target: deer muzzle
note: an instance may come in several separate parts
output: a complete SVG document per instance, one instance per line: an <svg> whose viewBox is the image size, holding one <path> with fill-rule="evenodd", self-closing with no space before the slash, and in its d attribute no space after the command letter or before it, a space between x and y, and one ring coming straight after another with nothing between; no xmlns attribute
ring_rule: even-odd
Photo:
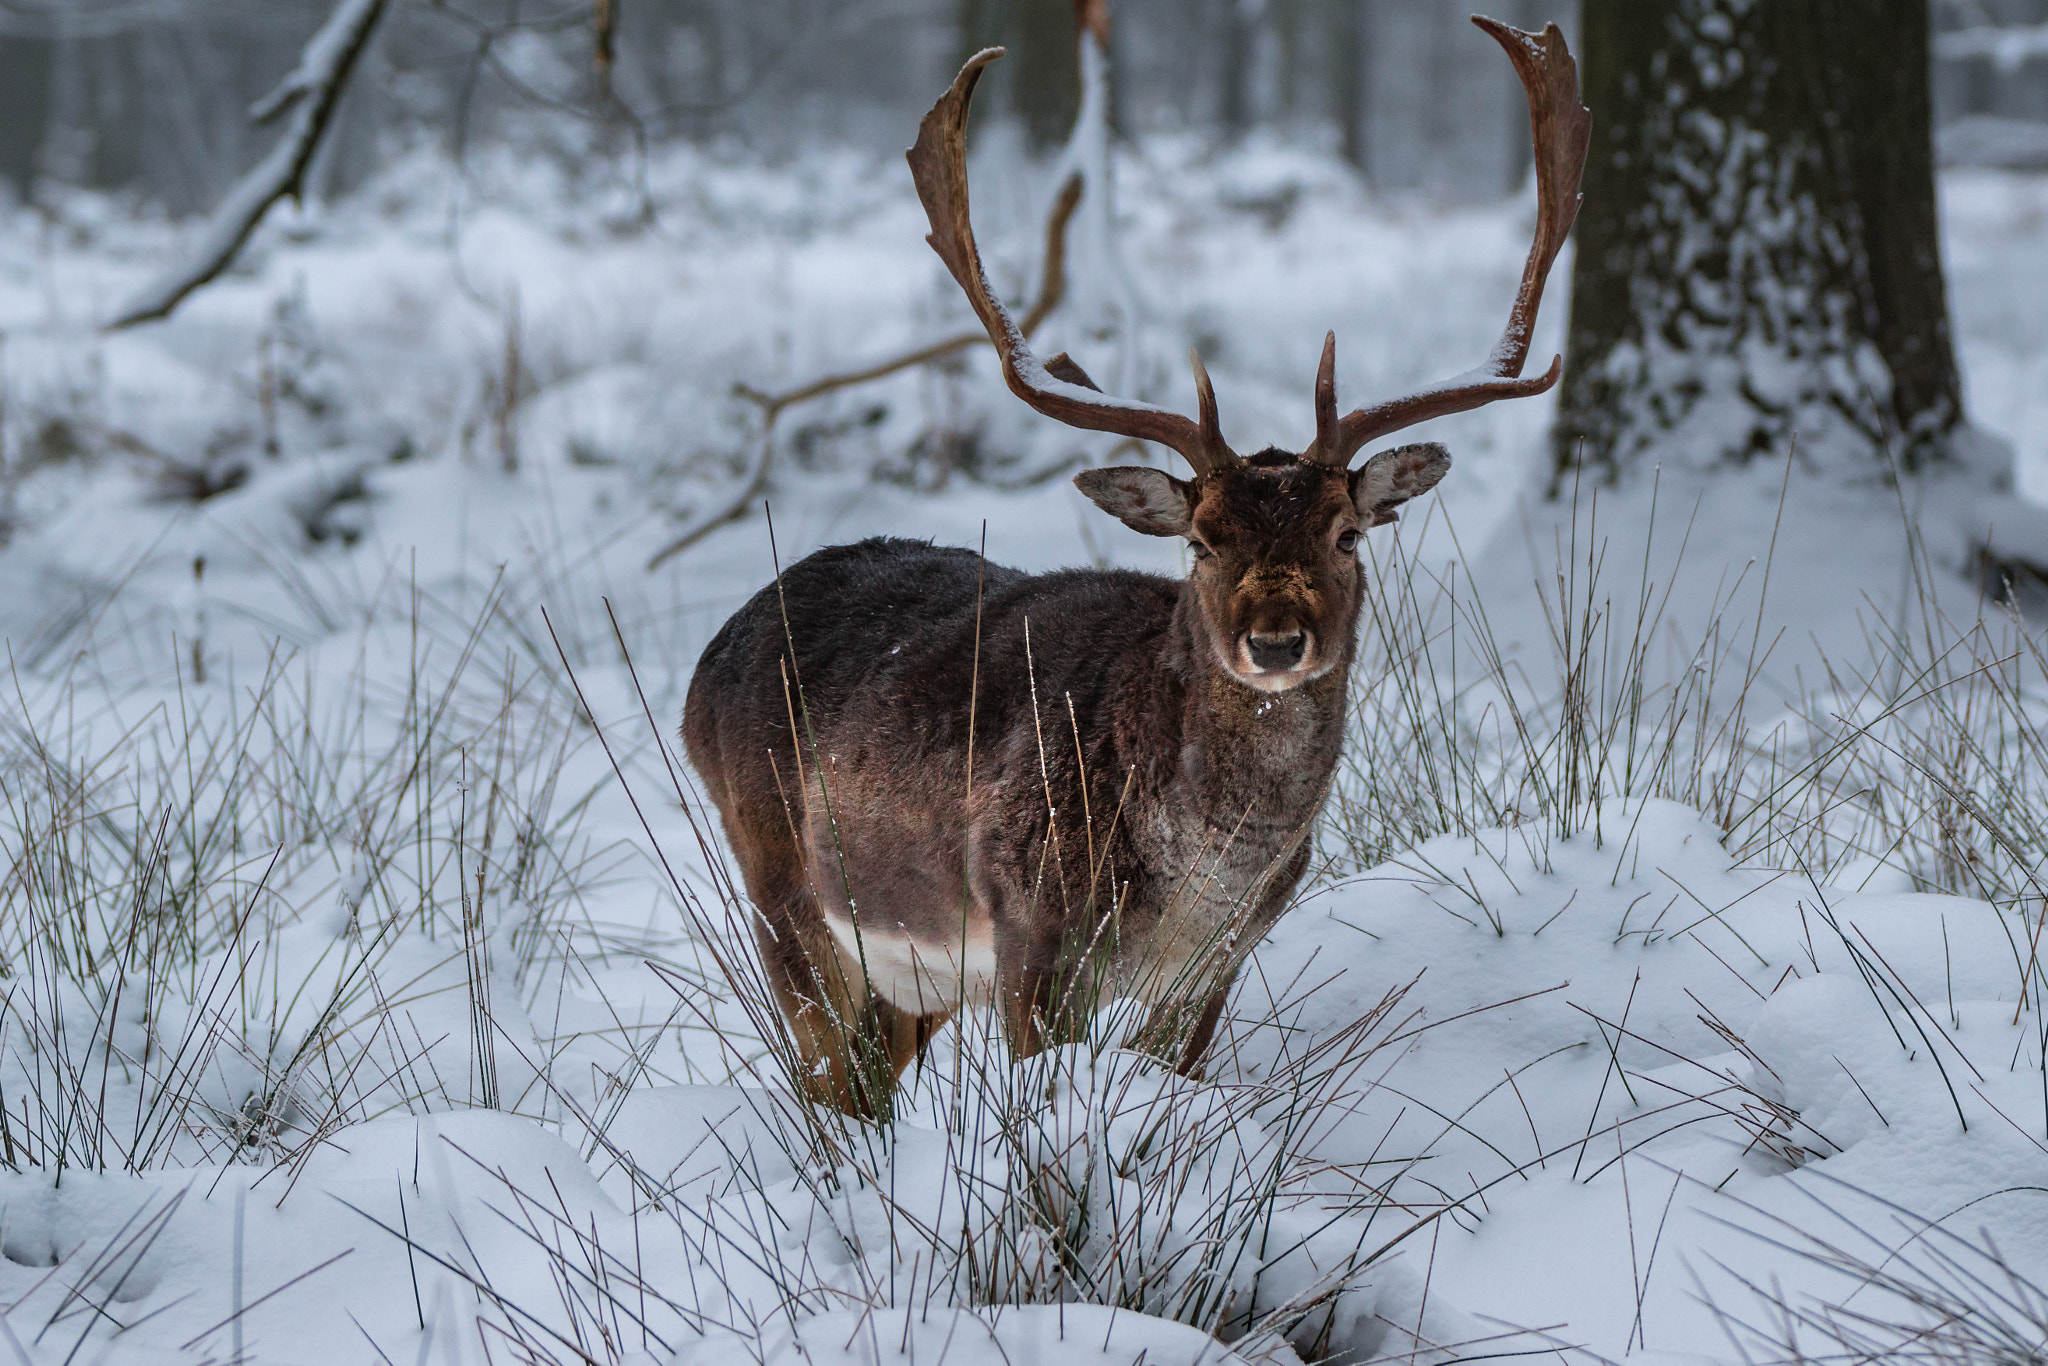
<svg viewBox="0 0 2048 1366"><path fill-rule="evenodd" d="M1304 626L1291 623L1248 630L1237 638L1232 671L1244 683L1261 691L1276 693L1287 691L1308 681L1323 671L1315 635Z"/></svg>
<svg viewBox="0 0 2048 1366"><path fill-rule="evenodd" d="M1296 628L1288 631L1248 632L1244 642L1245 652L1253 667L1260 672L1283 672L1299 667L1304 657L1308 643L1307 631Z"/></svg>

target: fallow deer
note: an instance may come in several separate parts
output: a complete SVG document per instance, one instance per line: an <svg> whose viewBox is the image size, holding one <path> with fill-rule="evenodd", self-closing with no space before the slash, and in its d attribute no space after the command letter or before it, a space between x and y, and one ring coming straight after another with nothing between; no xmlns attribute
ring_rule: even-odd
<svg viewBox="0 0 2048 1366"><path fill-rule="evenodd" d="M758 942L813 1096L857 1115L885 1115L902 1071L956 1008L993 999L1017 1056L1076 1032L1099 999L1134 996L1152 1008L1143 1034L1192 1072L1204 1054L1243 956L1287 906L1310 857L1310 836L1338 763L1364 576L1357 542L1443 478L1450 456L1436 443L1400 446L1348 468L1366 442L1428 419L1551 389L1562 364L1522 377L1545 277L1576 216L1590 117L1579 105L1575 63L1555 24L1536 35L1474 18L1507 52L1529 96L1539 200L1535 238L1504 333L1483 367L1403 397L1338 415L1332 334L1326 338L1314 390L1316 436L1307 450L1238 456L1223 439L1209 377L1193 356L1200 419L1103 393L1066 354L1040 362L988 285L970 226L963 131L972 90L998 48L976 54L923 121L908 158L937 252L987 328L1011 390L1040 413L1073 426L1152 441L1176 451L1195 471L1188 481L1145 466L1087 470L1074 480L1086 497L1139 533L1186 538L1194 561L1185 581L1117 569L1030 574L986 564L972 551L888 538L824 549L791 566L733 615L704 651L688 692L682 729L755 904Z"/></svg>

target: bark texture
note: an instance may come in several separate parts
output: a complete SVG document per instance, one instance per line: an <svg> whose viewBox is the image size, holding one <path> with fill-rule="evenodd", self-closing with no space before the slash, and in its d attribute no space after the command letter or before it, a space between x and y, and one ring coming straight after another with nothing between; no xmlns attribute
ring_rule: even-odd
<svg viewBox="0 0 2048 1366"><path fill-rule="evenodd" d="M1963 416L1938 246L1932 159L1928 7L1924 0L1584 0L1581 83L1595 121L1578 226L1565 385L1553 454L1560 481L1582 457L1587 471L1612 480L1650 459L1702 466L1786 456L1796 443L1805 464L1857 474L1884 472L1886 451L1908 471L1942 459Z"/></svg>

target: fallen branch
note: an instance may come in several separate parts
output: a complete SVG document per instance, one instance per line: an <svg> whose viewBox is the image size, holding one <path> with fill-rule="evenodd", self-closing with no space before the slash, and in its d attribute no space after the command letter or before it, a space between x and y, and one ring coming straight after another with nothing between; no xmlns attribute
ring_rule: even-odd
<svg viewBox="0 0 2048 1366"><path fill-rule="evenodd" d="M304 47L298 65L276 89L249 109L249 117L260 126L291 110L291 126L268 155L231 189L210 220L192 260L135 294L106 327L116 330L165 317L188 295L221 275L275 202L286 197L301 200L305 175L328 127L348 79L386 7L387 0L341 0L329 18Z"/></svg>
<svg viewBox="0 0 2048 1366"><path fill-rule="evenodd" d="M827 376L780 394L766 393L742 382L734 384L734 393L759 405L770 425L785 408L836 390L866 383L906 369L940 360L976 345L989 345L985 329L959 334L859 370ZM1018 325L1027 338L1062 301L1066 289L1065 244L1068 225L1084 191L1084 180L1078 169L1068 176L1048 216L1045 237L1045 261L1039 294Z"/></svg>
<svg viewBox="0 0 2048 1366"><path fill-rule="evenodd" d="M1067 242L1069 226L1091 178L1100 180L1095 198L1108 207L1107 169L1109 0L1074 0L1076 50L1083 74L1081 97L1068 147L1060 162L1067 172L1046 219L1042 273L1038 295L1017 325L1026 338L1062 303L1067 287ZM974 347L990 345L985 329L960 333L854 371L829 375L780 393L770 393L737 381L732 392L760 407L764 421L759 451L736 496L657 552L646 565L650 572L720 528L742 518L766 491L775 447L776 422L785 409L829 393L877 380L906 369L936 362Z"/></svg>
<svg viewBox="0 0 2048 1366"><path fill-rule="evenodd" d="M744 481L738 494L717 513L700 520L687 532L661 549L647 562L646 569L652 571L671 558L692 547L712 532L745 516L755 499L765 494L774 445L774 428L772 417L762 433L760 448L751 471Z"/></svg>
<svg viewBox="0 0 2048 1366"><path fill-rule="evenodd" d="M1038 296L1018 325L1026 339L1062 301L1066 287L1066 241L1069 224L1089 180L1107 160L1099 155L1092 158L1083 143L1101 140L1107 129L1106 63L1110 39L1109 0L1074 0L1076 54L1085 74L1069 146L1061 158L1068 172L1047 218L1043 272ZM770 425L783 409L836 390L869 382L908 368L935 362L974 346L989 344L985 328L964 332L859 370L825 377L780 394L770 394L741 382L734 385L734 393L761 406Z"/></svg>
<svg viewBox="0 0 2048 1366"><path fill-rule="evenodd" d="M647 562L649 572L702 540L712 532L745 516L750 507L766 490L774 446L776 421L786 408L833 391L869 382L905 369L933 362L978 345L989 345L985 330L956 335L857 371L824 377L780 394L770 394L736 382L733 392L759 405L765 417L759 452L738 493L715 513L699 520L691 529L662 548ZM1084 179L1078 169L1068 176L1048 216L1045 237L1045 262L1038 295L1018 325L1027 337L1062 301L1066 288L1065 247L1068 224L1083 195Z"/></svg>

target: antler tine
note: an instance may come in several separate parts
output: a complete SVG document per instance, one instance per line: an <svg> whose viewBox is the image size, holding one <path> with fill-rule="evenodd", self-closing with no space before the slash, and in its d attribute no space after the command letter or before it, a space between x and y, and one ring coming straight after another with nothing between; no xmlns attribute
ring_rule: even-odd
<svg viewBox="0 0 2048 1366"><path fill-rule="evenodd" d="M1071 359L1050 368L1035 356L1011 316L988 284L971 228L965 158L965 121L974 88L984 67L1004 54L1002 48L989 48L970 58L951 86L921 122L918 139L905 155L932 228L927 240L967 296L996 348L1010 389L1039 412L1071 426L1157 442L1179 452L1199 474L1241 462L1222 439L1215 417L1214 396L1198 359L1194 365L1204 418L1200 425L1181 414L1143 402L1103 395Z"/></svg>
<svg viewBox="0 0 2048 1366"><path fill-rule="evenodd" d="M1338 450L1341 439L1335 387L1335 334L1332 330L1327 332L1314 390L1316 441L1309 454L1310 458L1319 463L1346 464L1350 453Z"/></svg>
<svg viewBox="0 0 2048 1366"><path fill-rule="evenodd" d="M1191 347L1188 355L1196 386L1198 403L1198 434L1206 451L1230 453L1221 435L1219 413L1212 382L1198 351ZM1235 463L1234 454L1225 463Z"/></svg>
<svg viewBox="0 0 2048 1366"><path fill-rule="evenodd" d="M1577 215L1592 117L1579 103L1576 63L1557 25L1548 23L1540 34L1524 32L1485 17L1473 16L1472 22L1498 42L1509 56L1527 93L1534 146L1539 206L1537 228L1506 328L1483 366L1407 395L1350 412L1339 422L1335 442L1325 441L1319 411L1318 440L1303 458L1344 465L1365 442L1431 418L1464 411L1501 399L1529 396L1547 391L1561 375L1562 359L1557 356L1542 375L1521 378L1548 271Z"/></svg>

